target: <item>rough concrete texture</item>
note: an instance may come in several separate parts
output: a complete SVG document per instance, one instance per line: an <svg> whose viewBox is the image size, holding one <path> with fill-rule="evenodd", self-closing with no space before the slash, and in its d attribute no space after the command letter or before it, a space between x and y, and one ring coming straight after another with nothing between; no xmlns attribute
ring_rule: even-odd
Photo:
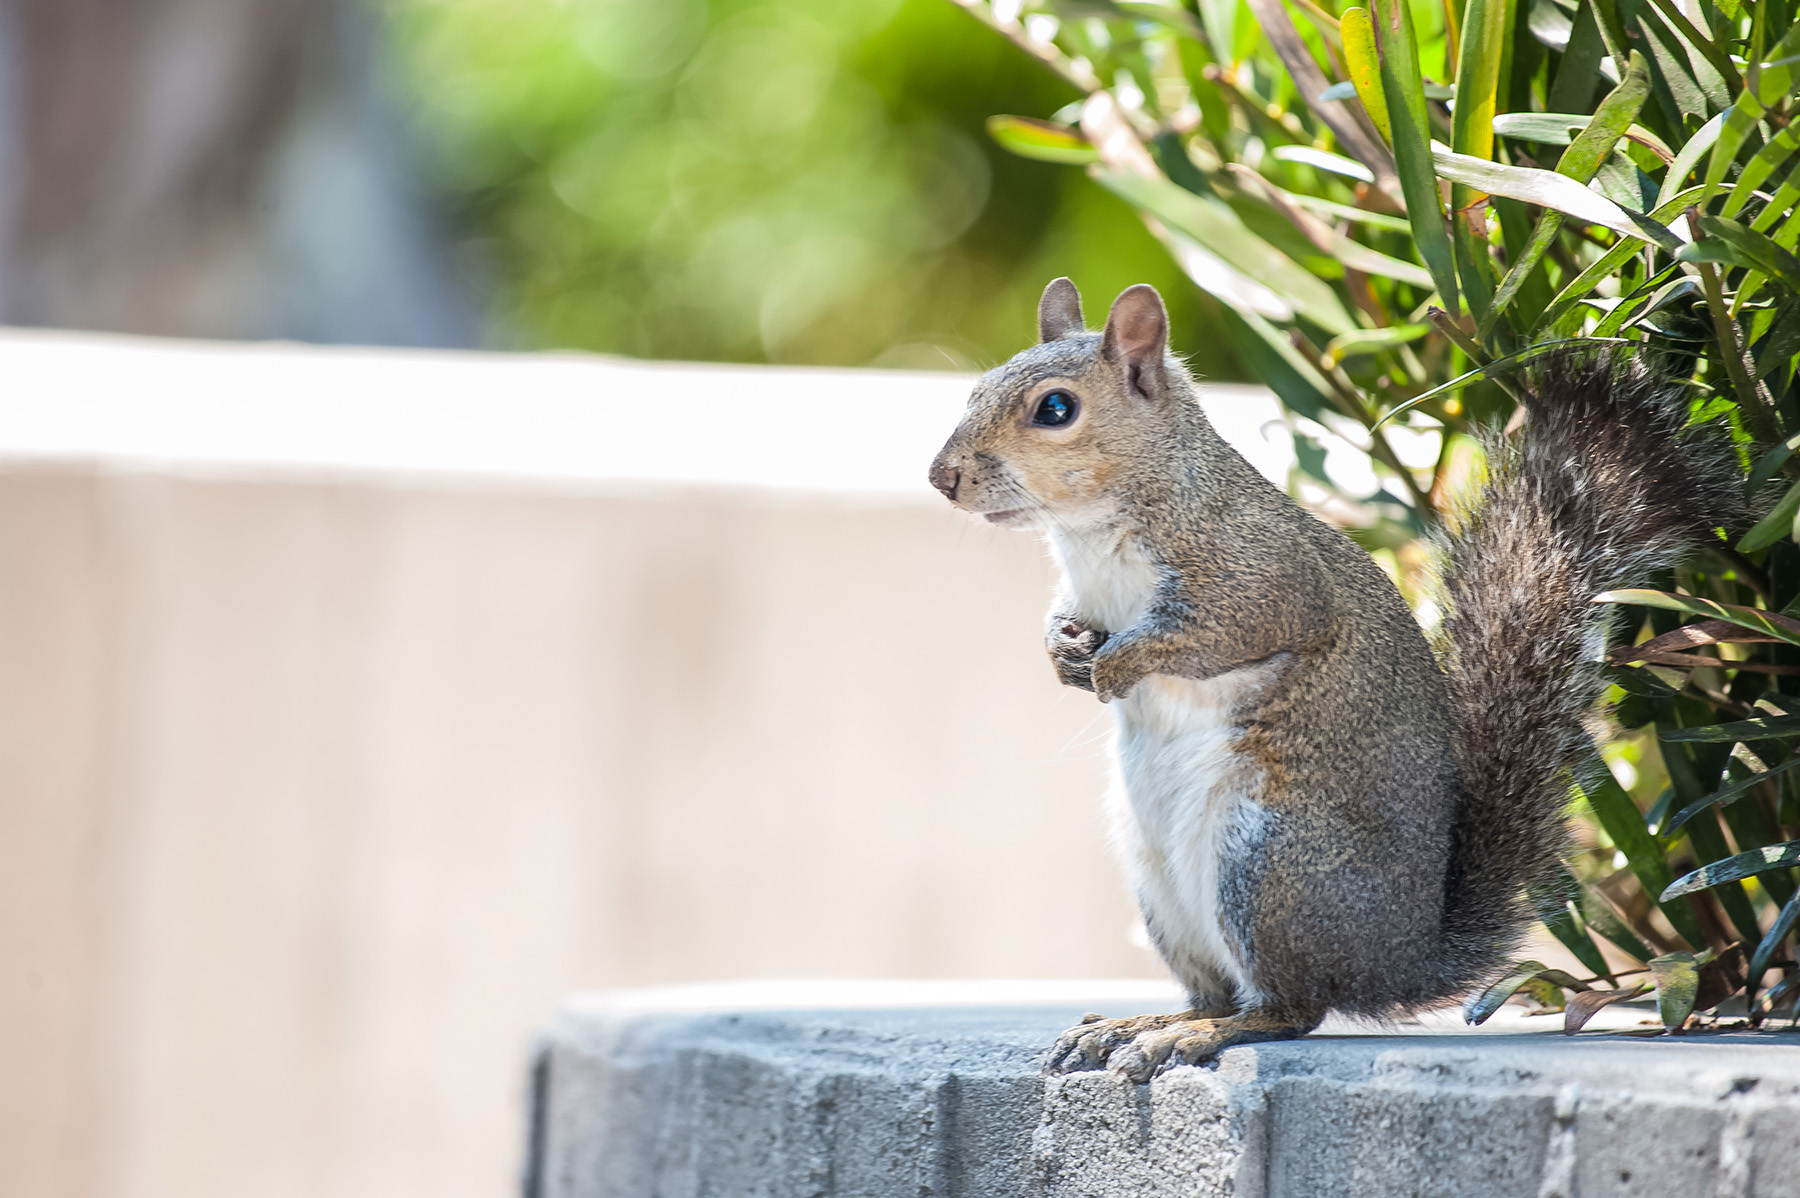
<svg viewBox="0 0 1800 1198"><path fill-rule="evenodd" d="M1060 1198L1172 1196L1526 1198L1792 1198L1800 1194L1800 1035L1773 1032L1644 1037L1644 1011L1615 1009L1606 1027L1571 1038L1509 1010L1475 1033L1448 1014L1385 1030L1333 1025L1302 1041L1229 1049L1214 1066L1177 1068L1141 1087L1104 1072L1041 1080L1037 1064L1055 1035L1090 1009L1116 1014L1166 1009L1173 994L1142 984L850 984L698 987L583 997L566 1002L540 1044L533 1071L534 1116L526 1181L527 1198L754 1196L801 1198L1044 1195Z"/></svg>

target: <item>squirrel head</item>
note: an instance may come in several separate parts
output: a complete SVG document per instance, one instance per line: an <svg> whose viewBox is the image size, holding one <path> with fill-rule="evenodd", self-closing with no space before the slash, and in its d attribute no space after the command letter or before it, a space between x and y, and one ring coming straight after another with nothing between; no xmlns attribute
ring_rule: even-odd
<svg viewBox="0 0 1800 1198"><path fill-rule="evenodd" d="M1168 318L1161 296L1148 284L1133 285L1116 298L1101 334L1085 330L1078 291L1068 278L1057 278L1045 289L1038 312L1040 342L979 379L961 423L932 463L929 481L953 503L998 525L1075 527L1116 522L1136 480L1167 477L1170 449L1191 441L1191 425L1200 415L1185 368L1167 352Z"/></svg>

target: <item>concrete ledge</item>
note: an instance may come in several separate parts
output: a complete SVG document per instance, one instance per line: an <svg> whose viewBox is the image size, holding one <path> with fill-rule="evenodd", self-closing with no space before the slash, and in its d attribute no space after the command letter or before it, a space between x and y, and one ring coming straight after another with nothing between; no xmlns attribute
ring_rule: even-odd
<svg viewBox="0 0 1800 1198"><path fill-rule="evenodd" d="M1116 1015L1169 1008L1173 993L1153 984L986 983L735 984L577 997L564 1004L541 1042L533 1073L534 1115L526 1189L531 1198L619 1196L968 1196L1427 1195L1454 1198L1650 1196L1772 1198L1800 1195L1800 1037L1782 1031L1650 1038L1635 1034L1645 1012L1611 1008L1609 1028L1570 1039L1510 1010L1473 1034L1449 1014L1386 1030L1333 1025L1306 1041L1232 1049L1215 1066L1177 1069L1141 1088L1105 1073L1042 1081L1037 1062L1055 1035L1090 1009Z"/></svg>

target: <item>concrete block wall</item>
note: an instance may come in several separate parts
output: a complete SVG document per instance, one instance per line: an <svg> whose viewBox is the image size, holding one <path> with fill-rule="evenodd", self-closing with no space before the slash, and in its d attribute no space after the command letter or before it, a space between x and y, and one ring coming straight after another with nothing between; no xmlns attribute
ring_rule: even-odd
<svg viewBox="0 0 1800 1198"><path fill-rule="evenodd" d="M566 1002L540 1046L527 1198L748 1198L753 1195L864 1198L1040 1195L1071 1198L1791 1198L1800 1193L1800 1042L1784 1031L1644 1038L1646 1012L1614 1007L1597 1029L1570 1039L1511 1008L1475 1031L1448 1012L1386 1029L1335 1023L1301 1041L1229 1049L1213 1066L1177 1068L1141 1087L1104 1072L1046 1080L1037 1074L1045 1047L1087 1009L1115 1015L1170 1009L1177 996L1142 986L1063 986L714 987L590 996Z"/></svg>

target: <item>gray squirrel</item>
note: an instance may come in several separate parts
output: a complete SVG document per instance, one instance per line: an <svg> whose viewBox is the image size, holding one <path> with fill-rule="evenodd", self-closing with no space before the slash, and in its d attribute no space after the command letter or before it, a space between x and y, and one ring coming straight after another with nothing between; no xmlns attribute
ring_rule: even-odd
<svg viewBox="0 0 1800 1198"><path fill-rule="evenodd" d="M1047 1072L1110 1068L1141 1082L1173 1064L1203 1062L1233 1044L1304 1036L1330 1011L1378 1017L1440 1003L1494 972L1516 945L1532 914L1524 891L1558 862L1571 773L1591 751L1583 720L1605 685L1598 667L1608 612L1591 597L1666 569L1739 515L1742 476L1727 434L1716 424L1690 424L1682 391L1616 354L1559 355L1527 383L1521 433L1491 440L1488 481L1442 541L1443 622L1436 653L1393 584L1362 549L1265 480L1209 426L1189 372L1168 350L1168 315L1155 289L1138 284L1119 295L1100 334L1085 329L1074 284L1057 278L1039 304L1040 342L982 377L929 480L955 505L999 525L1042 531L1062 571L1045 638L1059 680L1093 692L1117 714L1115 828L1151 941L1187 993L1190 1010L1119 1020L1091 1016L1052 1047Z"/></svg>

